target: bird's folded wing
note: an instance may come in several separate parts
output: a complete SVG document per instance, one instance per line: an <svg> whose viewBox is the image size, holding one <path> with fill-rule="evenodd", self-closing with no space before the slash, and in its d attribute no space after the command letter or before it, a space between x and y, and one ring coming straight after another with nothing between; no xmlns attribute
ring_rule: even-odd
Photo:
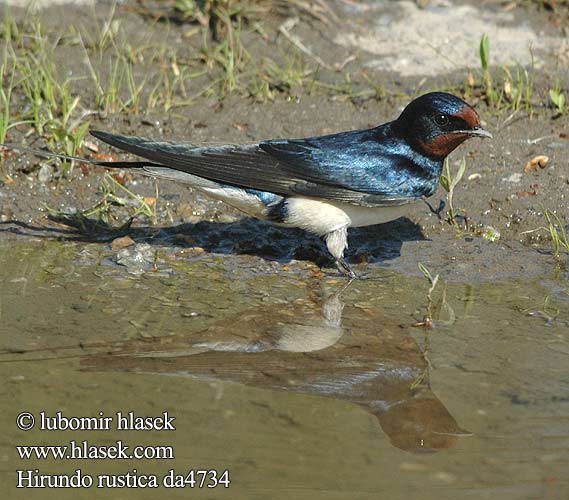
<svg viewBox="0 0 569 500"><path fill-rule="evenodd" d="M368 154L358 160L364 164L354 167L349 163L355 160L345 155L349 152L329 150L316 142L320 138L294 141L270 141L252 145L231 145L195 148L184 145L152 141L141 137L117 135L99 131L91 131L92 135L113 146L164 166L218 182L286 195L301 195L366 206L390 206L408 203L423 195L419 186L411 185L405 175L388 175L378 179L369 173L374 170L364 163L374 161Z"/></svg>

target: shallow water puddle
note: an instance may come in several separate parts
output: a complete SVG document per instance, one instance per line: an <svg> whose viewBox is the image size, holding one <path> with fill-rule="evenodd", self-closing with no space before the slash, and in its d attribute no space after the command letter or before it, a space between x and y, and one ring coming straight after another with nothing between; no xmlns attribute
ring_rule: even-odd
<svg viewBox="0 0 569 500"><path fill-rule="evenodd" d="M12 498L30 498L30 490L16 490L16 469L37 469L44 474L72 474L79 468L83 475L130 475L133 484L142 485L141 476L154 474L161 482L170 469L185 475L191 469L230 470L231 487L188 491L190 487L117 489L106 493L113 498L155 498L158 493L172 497L270 499L287 498L405 498L420 493L422 498L565 498L569 492L568 471L569 459L569 297L567 276L561 275L496 283L440 283L433 294L434 329L413 327L427 312L426 281L378 268L343 291L341 280L331 277L319 280L302 273L233 274L238 257L209 257L196 260L161 258L154 268L141 272L109 263L107 246L3 238L0 242L0 366L4 401L1 481ZM64 431L18 430L15 417L23 411L50 416L87 417L126 415L175 416L175 431L94 430ZM15 445L66 445L72 440L96 445L171 446L175 458L144 460L19 460ZM93 498L93 489L53 490L43 490L41 498Z"/></svg>

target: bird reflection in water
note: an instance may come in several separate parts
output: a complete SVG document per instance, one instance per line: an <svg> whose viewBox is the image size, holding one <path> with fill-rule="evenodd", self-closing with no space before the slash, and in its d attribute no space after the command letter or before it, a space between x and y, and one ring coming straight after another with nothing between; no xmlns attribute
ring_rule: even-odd
<svg viewBox="0 0 569 500"><path fill-rule="evenodd" d="M361 406L374 415L394 446L410 452L433 452L455 446L459 437L471 434L460 429L456 421L430 388L428 363L421 347L400 325L384 317L378 312L344 304L341 299L342 289L325 299L298 300L289 306L277 305L260 306L215 322L202 331L168 337L129 341L111 354L88 356L81 361L84 370L131 370L139 372L159 373L211 380L229 381L271 390L283 390L344 400Z"/></svg>

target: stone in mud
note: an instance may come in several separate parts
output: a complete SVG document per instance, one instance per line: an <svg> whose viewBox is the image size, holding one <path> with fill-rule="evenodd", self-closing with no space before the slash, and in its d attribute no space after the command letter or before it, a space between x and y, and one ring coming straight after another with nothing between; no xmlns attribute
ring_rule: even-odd
<svg viewBox="0 0 569 500"><path fill-rule="evenodd" d="M111 244L111 246L112 250L116 251L127 247L135 244L135 241L129 236L123 236L125 237L120 237L113 240Z"/></svg>
<svg viewBox="0 0 569 500"><path fill-rule="evenodd" d="M48 164L44 163L40 168L38 172L38 179L40 183L45 184L49 182L52 179L54 170L52 166Z"/></svg>
<svg viewBox="0 0 569 500"><path fill-rule="evenodd" d="M153 268L155 260L155 252L151 245L144 243L137 244L121 249L113 260L118 264L127 268L128 272L134 274L141 274Z"/></svg>

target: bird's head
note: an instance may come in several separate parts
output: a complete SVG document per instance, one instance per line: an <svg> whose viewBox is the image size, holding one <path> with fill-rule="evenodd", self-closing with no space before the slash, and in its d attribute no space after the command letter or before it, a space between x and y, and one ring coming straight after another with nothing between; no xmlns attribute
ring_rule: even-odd
<svg viewBox="0 0 569 500"><path fill-rule="evenodd" d="M432 92L419 97L411 102L404 110L396 121L399 131L413 146L418 152L435 159L443 159L464 141L472 137L486 137L491 139L492 135L481 127L479 115L472 107L461 99L451 94L442 92Z"/></svg>

